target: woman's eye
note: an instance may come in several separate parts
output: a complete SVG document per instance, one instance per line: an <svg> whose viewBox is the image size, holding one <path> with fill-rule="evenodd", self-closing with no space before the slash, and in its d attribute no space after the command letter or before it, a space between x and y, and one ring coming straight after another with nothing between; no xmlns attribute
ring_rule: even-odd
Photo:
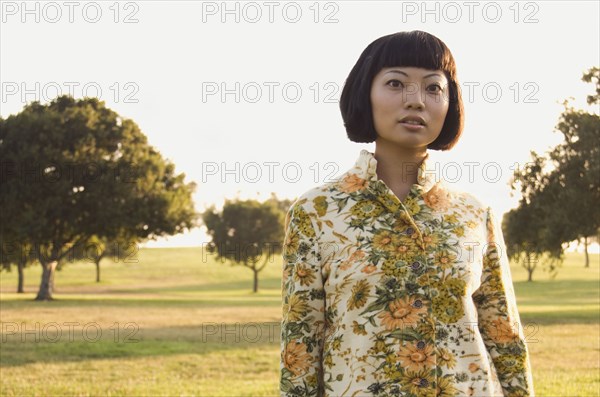
<svg viewBox="0 0 600 397"><path fill-rule="evenodd" d="M390 85L395 88L398 88L402 86L402 82L394 79L395 80L391 80L386 84Z"/></svg>
<svg viewBox="0 0 600 397"><path fill-rule="evenodd" d="M433 88L437 88L437 90L432 90L432 92L440 92L442 91L442 87L441 86L437 84L434 84L428 87L431 89L433 86Z"/></svg>

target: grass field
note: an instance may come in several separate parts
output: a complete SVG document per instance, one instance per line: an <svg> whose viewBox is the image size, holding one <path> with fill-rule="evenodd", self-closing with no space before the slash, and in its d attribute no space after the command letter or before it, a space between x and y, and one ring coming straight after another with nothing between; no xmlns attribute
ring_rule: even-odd
<svg viewBox="0 0 600 397"><path fill-rule="evenodd" d="M17 273L0 273L0 321L2 330L0 349L0 396L278 396L280 298L280 260L274 259L261 274L258 294L252 293L252 274L250 270L202 259L201 248L141 249L135 263L115 263L108 260L102 263L102 283L95 283L95 267L88 263L69 264L55 276L55 302L33 302L41 274L39 266L25 271L26 294L16 294ZM592 256L592 266L584 269L582 254L569 254L555 281L541 271L534 275L535 283L527 283L524 271L516 267L512 270L520 313L529 341L536 394L540 396L599 396L600 390L600 267L598 254Z"/></svg>

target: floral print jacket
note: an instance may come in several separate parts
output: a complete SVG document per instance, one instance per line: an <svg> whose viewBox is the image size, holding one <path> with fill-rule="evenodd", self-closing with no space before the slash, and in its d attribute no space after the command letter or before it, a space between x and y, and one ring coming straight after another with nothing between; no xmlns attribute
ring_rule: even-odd
<svg viewBox="0 0 600 397"><path fill-rule="evenodd" d="M283 256L280 388L281 396L432 396L534 396L528 350L518 312L501 227L491 208L466 192L454 191L427 170L428 154L418 169L418 179L402 203L376 174L377 161L371 152L362 150L355 166L334 180L307 191L294 202L287 213Z"/></svg>

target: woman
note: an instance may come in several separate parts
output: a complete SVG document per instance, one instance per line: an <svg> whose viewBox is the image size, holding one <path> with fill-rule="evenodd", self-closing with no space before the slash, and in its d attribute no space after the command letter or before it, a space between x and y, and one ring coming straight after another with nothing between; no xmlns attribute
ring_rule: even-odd
<svg viewBox="0 0 600 397"><path fill-rule="evenodd" d="M375 142L374 154L362 149L354 167L333 181L311 189L294 202L287 213L282 286L283 304L280 391L284 396L534 396L528 351L519 317L501 229L493 211L469 193L453 190L427 169L428 150L448 150L456 144L463 128L463 109L453 56L443 42L434 36L420 31L394 33L377 39L366 48L347 78L339 103L349 139L355 142Z"/></svg>

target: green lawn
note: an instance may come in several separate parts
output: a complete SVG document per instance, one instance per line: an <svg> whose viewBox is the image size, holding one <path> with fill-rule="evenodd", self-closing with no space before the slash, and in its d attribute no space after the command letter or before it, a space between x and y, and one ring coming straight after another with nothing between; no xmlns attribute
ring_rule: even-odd
<svg viewBox="0 0 600 397"><path fill-rule="evenodd" d="M280 297L280 260L276 257L262 272L257 295L252 293L252 272L244 268L215 263L209 258L203 260L200 248L141 249L135 263L102 262L102 283L95 283L95 268L89 263L69 264L56 275L55 302L33 302L41 274L39 266L25 271L26 294L16 294L16 272L0 274L0 396L9 396L274 396L278 394ZM596 396L600 394L600 268L598 255L592 255L592 267L584 270L582 254L569 254L555 281L542 272L534 275L535 283L526 283L524 270L514 267L512 271L521 315L529 341L537 396Z"/></svg>

